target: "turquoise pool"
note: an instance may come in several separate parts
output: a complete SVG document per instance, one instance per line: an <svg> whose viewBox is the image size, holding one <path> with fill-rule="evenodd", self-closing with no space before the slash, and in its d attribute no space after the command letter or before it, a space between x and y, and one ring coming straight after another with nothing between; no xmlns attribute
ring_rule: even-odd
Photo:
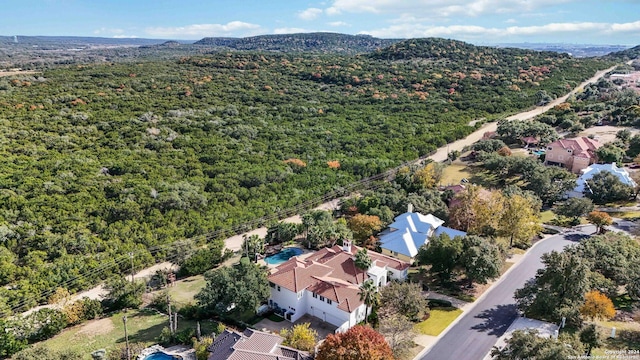
<svg viewBox="0 0 640 360"><path fill-rule="evenodd" d="M273 255L269 256L264 259L267 264L274 265L280 264L290 259L291 257L299 255L303 253L302 249L291 247L292 248L287 248Z"/></svg>
<svg viewBox="0 0 640 360"><path fill-rule="evenodd" d="M180 356L176 355L169 355L165 353L160 351L161 352L156 352L149 355L144 358L144 360L180 360L184 359Z"/></svg>

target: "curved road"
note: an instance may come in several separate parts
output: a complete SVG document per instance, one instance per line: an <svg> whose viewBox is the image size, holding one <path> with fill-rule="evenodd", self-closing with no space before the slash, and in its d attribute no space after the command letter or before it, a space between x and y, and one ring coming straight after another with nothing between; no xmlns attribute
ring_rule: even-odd
<svg viewBox="0 0 640 360"><path fill-rule="evenodd" d="M463 313L456 323L450 327L447 332L419 359L428 360L443 360L447 359L464 360L482 360L495 344L497 340L508 328L518 315L513 297L515 290L522 287L528 280L535 276L537 270L542 268L541 256L554 250L562 251L565 246L575 243L589 234L594 228L585 228L586 232L572 231L564 235L559 234L540 241L531 248L520 262L511 269L487 292L477 300L473 308Z"/></svg>

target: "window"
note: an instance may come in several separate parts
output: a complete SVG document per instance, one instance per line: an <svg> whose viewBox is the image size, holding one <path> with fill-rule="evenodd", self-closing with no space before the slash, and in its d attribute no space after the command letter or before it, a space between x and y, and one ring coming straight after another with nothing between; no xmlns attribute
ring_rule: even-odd
<svg viewBox="0 0 640 360"><path fill-rule="evenodd" d="M569 153L572 153L572 149L567 149L568 154Z"/></svg>
<svg viewBox="0 0 640 360"><path fill-rule="evenodd" d="M277 291L281 291L281 287L278 285L277 287Z"/></svg>
<svg viewBox="0 0 640 360"><path fill-rule="evenodd" d="M319 296L315 293L313 293L313 298L317 298Z"/></svg>
<svg viewBox="0 0 640 360"><path fill-rule="evenodd" d="M547 147L547 150L553 150L553 148L551 147Z"/></svg>
<svg viewBox="0 0 640 360"><path fill-rule="evenodd" d="M326 299L322 296L320 296L320 301L324 301Z"/></svg>
<svg viewBox="0 0 640 360"><path fill-rule="evenodd" d="M328 299L327 298L327 302L330 306L332 304L332 300Z"/></svg>
<svg viewBox="0 0 640 360"><path fill-rule="evenodd" d="M398 254L398 253L394 251L392 252L393 256L397 256Z"/></svg>
<svg viewBox="0 0 640 360"><path fill-rule="evenodd" d="M275 284L273 282L269 282L269 284L271 288L275 288Z"/></svg>
<svg viewBox="0 0 640 360"><path fill-rule="evenodd" d="M297 294L297 298L299 299L303 296L303 292L302 291L298 293Z"/></svg>

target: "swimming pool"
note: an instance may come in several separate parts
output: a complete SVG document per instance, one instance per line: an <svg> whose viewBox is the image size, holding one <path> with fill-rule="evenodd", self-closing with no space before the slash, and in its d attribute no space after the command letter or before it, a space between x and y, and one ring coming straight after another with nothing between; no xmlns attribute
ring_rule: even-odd
<svg viewBox="0 0 640 360"><path fill-rule="evenodd" d="M291 257L299 255L303 253L303 249L292 247L291 248L287 248L273 255L269 256L264 259L267 264L274 265L280 264L290 259Z"/></svg>
<svg viewBox="0 0 640 360"><path fill-rule="evenodd" d="M170 355L160 351L153 353L145 357L144 360L180 360L184 359L181 356L177 355Z"/></svg>

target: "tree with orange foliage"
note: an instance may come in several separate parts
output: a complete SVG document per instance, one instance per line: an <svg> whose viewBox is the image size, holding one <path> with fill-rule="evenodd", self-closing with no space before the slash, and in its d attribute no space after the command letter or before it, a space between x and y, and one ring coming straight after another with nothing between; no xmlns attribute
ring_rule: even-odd
<svg viewBox="0 0 640 360"><path fill-rule="evenodd" d="M586 317L592 319L600 319L607 320L615 316L616 311L612 301L604 294L599 291L595 290L585 294L585 302L579 309L581 314Z"/></svg>
<svg viewBox="0 0 640 360"><path fill-rule="evenodd" d="M328 161L327 164L331 169L336 169L340 168L341 164L340 163L338 160L334 160L332 161Z"/></svg>
<svg viewBox="0 0 640 360"><path fill-rule="evenodd" d="M354 240L361 244L370 236L381 229L383 224L379 217L374 215L357 214L350 218L347 223L349 228L353 233Z"/></svg>
<svg viewBox="0 0 640 360"><path fill-rule="evenodd" d="M359 360L363 359L372 360L393 360L394 356L390 347L383 336L369 326L356 325L344 333L332 334L328 335L326 339L320 346L315 360Z"/></svg>
<svg viewBox="0 0 640 360"><path fill-rule="evenodd" d="M613 221L609 214L605 212L597 211L591 211L587 216L587 220L593 224L597 227L596 233L600 233L603 232L604 226L612 225Z"/></svg>
<svg viewBox="0 0 640 360"><path fill-rule="evenodd" d="M511 149L507 146L505 145L496 152L501 156L505 157L513 155Z"/></svg>

